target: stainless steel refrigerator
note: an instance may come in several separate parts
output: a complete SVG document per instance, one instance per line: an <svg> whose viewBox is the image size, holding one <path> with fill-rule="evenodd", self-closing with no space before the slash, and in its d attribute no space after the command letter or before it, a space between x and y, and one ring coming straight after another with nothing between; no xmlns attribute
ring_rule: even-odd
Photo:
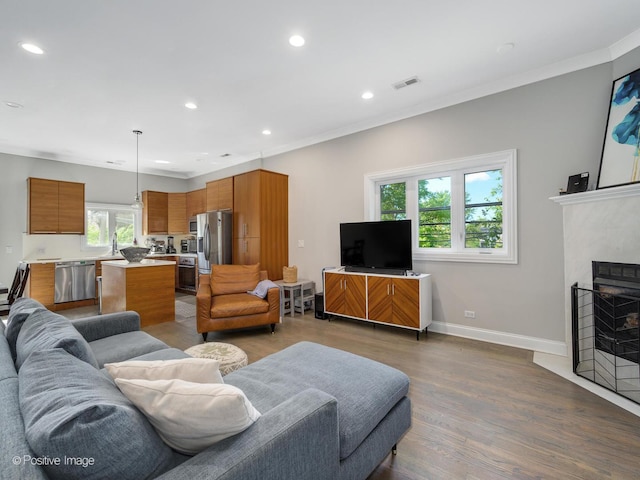
<svg viewBox="0 0 640 480"><path fill-rule="evenodd" d="M204 274L210 273L212 264L232 264L232 233L233 229L232 214L230 211L214 211L197 215L197 245L198 267L199 273Z"/></svg>

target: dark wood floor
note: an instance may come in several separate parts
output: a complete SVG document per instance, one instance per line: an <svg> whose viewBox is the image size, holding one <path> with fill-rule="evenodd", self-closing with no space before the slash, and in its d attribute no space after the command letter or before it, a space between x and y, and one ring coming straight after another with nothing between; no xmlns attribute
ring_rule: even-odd
<svg viewBox="0 0 640 480"><path fill-rule="evenodd" d="M640 479L640 418L533 363L530 351L432 333L418 342L412 332L341 319L321 321L308 312L304 317L286 318L272 336L267 328L209 334L208 340L232 343L247 351L250 363L304 339L346 350L388 364L405 372L411 379L410 395L413 405L413 426L399 444L397 457L390 456L370 475L371 480L444 479ZM201 336L195 332L195 319L178 320L144 329L172 346L183 349L202 342ZM182 297L182 301L195 302L194 297Z"/></svg>

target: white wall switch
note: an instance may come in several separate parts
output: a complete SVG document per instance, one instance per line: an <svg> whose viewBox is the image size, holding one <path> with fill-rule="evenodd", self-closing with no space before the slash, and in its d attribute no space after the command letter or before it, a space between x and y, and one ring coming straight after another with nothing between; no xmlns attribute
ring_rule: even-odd
<svg viewBox="0 0 640 480"><path fill-rule="evenodd" d="M298 240L298 248L304 248L304 240Z"/></svg>

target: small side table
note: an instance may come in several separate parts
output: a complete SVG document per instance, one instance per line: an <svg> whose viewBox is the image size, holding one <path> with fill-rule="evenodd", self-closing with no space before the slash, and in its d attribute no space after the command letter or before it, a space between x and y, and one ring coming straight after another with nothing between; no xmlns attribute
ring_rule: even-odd
<svg viewBox="0 0 640 480"><path fill-rule="evenodd" d="M296 310L300 313L304 315L304 307L306 302L311 303L311 309L314 309L315 295L315 282L307 279L298 279L298 282L289 283L282 280L274 282L280 286L280 311L283 318L288 313L294 318Z"/></svg>

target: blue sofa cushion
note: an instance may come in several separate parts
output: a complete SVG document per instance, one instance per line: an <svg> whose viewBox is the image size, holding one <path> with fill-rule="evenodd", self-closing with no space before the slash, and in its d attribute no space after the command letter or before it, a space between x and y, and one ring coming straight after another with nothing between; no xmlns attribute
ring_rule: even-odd
<svg viewBox="0 0 640 480"><path fill-rule="evenodd" d="M17 371L32 352L48 349L61 348L97 369L98 363L89 344L73 326L67 318L47 310L36 310L30 314L24 322L17 339L16 346L16 365Z"/></svg>
<svg viewBox="0 0 640 480"><path fill-rule="evenodd" d="M32 352L19 371L19 401L24 420L27 441L38 457L54 459L77 458L91 463L87 465L75 465L62 461L60 465L45 465L47 475L53 479L143 479L157 476L173 466L172 451L162 441L141 412L98 370L61 349L56 349Z"/></svg>
<svg viewBox="0 0 640 480"><path fill-rule="evenodd" d="M16 359L16 342L21 329L26 319L35 311L46 311L46 308L38 302L29 298L23 297L16 300L11 307L8 318L7 326L5 332L12 355L14 363Z"/></svg>
<svg viewBox="0 0 640 480"><path fill-rule="evenodd" d="M225 376L225 383L239 387L258 411L264 414L288 398L309 388L315 388L337 398L340 441L340 459L346 459L365 439L401 399L408 394L409 378L401 371L375 361L344 351L309 342L301 342L251 364L251 368L240 369Z"/></svg>

